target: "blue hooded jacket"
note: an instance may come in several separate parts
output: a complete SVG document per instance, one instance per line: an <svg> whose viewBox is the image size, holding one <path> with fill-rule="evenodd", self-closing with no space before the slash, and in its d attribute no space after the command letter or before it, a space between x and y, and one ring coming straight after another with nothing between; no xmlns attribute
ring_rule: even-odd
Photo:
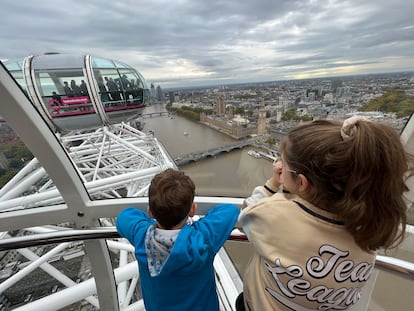
<svg viewBox="0 0 414 311"><path fill-rule="evenodd" d="M151 276L148 266L147 252L145 247L146 233L150 226L156 224L155 220L150 218L147 213L131 207L124 210L118 215L116 226L120 235L126 238L135 248L135 255L138 262L141 286L145 306L147 311L164 311L207 310L211 311L220 310L217 296L213 261L216 254L224 244L233 229L239 214L239 209L234 204L221 204L213 208L202 218L190 225L185 225L180 231L166 261L158 275Z"/></svg>

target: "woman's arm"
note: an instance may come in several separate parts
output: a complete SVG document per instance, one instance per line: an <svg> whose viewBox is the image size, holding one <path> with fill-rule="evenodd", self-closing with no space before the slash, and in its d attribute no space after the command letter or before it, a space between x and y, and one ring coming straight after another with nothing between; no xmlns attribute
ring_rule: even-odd
<svg viewBox="0 0 414 311"><path fill-rule="evenodd" d="M278 161L273 164L273 174L271 178L267 180L263 186L259 186L255 187L250 197L246 198L243 204L242 209L255 203L261 199L271 196L280 190L282 183L281 173L282 173L282 161Z"/></svg>

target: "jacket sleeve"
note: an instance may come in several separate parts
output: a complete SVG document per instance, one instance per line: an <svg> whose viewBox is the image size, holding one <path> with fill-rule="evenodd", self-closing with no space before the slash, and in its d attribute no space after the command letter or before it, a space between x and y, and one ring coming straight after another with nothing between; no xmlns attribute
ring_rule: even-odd
<svg viewBox="0 0 414 311"><path fill-rule="evenodd" d="M243 209L256 203L260 200L271 196L276 193L280 191L280 189L271 184L270 180L268 180L263 186L259 186L255 187L250 197L246 198L243 203L242 208Z"/></svg>
<svg viewBox="0 0 414 311"><path fill-rule="evenodd" d="M243 229L243 231L247 236L250 242L254 243L255 242L262 244L267 239L269 239L268 244L272 245L277 236L268 233L267 228L276 228L281 223L288 223L288 218L283 220L280 215L282 210L290 210L298 205L293 200L297 196L287 193L277 193L250 205L241 211L238 220ZM284 216L289 217L290 213L282 213Z"/></svg>
<svg viewBox="0 0 414 311"><path fill-rule="evenodd" d="M250 197L246 198L243 203L243 209L246 207L250 206L255 203L259 201L259 200L270 196L270 195L263 186L259 186L255 187Z"/></svg>
<svg viewBox="0 0 414 311"><path fill-rule="evenodd" d="M155 223L155 220L151 219L146 212L137 209L132 207L130 207L122 211L121 211L117 218L116 223L116 227L118 232L121 236L126 238L133 245L135 245L135 239L137 235L144 234L144 232L139 231L146 231L149 224Z"/></svg>
<svg viewBox="0 0 414 311"><path fill-rule="evenodd" d="M219 204L208 212L204 217L197 221L193 225L203 234L205 242L207 242L214 252L218 252L221 247L223 246L230 234L234 227L238 217L239 213L239 209L236 205L232 204Z"/></svg>

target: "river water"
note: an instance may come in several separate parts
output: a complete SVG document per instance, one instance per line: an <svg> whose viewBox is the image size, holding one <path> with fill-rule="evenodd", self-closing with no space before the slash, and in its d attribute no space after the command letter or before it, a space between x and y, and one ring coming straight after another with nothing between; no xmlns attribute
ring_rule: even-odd
<svg viewBox="0 0 414 311"><path fill-rule="evenodd" d="M265 182L271 176L272 170L272 163L268 160L262 158L258 159L248 155L247 151L253 147L246 147L244 148L222 153L215 158L208 158L180 167L180 170L184 171L192 178L196 185L196 190L199 195L245 197L250 194L254 187ZM155 137L165 146L168 151L174 158L193 152L206 150L211 148L218 147L234 142L234 139L207 126L185 118L176 115L172 117L168 116L158 116L150 118L145 118L144 132L154 131ZM142 114L165 110L163 105L159 104L147 107Z"/></svg>

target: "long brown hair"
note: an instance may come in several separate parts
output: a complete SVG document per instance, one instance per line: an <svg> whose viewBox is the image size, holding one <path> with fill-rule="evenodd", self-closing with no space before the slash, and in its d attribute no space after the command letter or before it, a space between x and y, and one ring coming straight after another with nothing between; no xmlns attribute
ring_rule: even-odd
<svg viewBox="0 0 414 311"><path fill-rule="evenodd" d="M347 229L353 236L357 244L363 249L369 251L374 251L380 248L389 248L397 245L402 242L405 234L407 206L402 195L408 190L406 182L408 177L413 175L413 156L406 152L396 131L386 124L367 120L358 120L352 123L346 135L341 134L342 123L324 120L319 120L303 124L291 130L282 142L281 150L290 168L307 177L312 186L313 194L310 200L314 205L336 214L344 222ZM401 223L403 230L398 230Z"/></svg>

